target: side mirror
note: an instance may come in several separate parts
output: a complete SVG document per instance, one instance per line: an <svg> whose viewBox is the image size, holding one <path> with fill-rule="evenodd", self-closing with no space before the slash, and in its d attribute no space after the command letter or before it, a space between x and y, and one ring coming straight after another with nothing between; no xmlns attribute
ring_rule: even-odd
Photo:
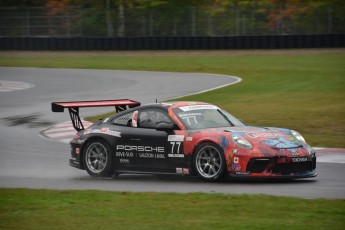
<svg viewBox="0 0 345 230"><path fill-rule="evenodd" d="M174 125L171 123L161 122L157 124L155 128L156 130L161 131L170 132L174 130Z"/></svg>

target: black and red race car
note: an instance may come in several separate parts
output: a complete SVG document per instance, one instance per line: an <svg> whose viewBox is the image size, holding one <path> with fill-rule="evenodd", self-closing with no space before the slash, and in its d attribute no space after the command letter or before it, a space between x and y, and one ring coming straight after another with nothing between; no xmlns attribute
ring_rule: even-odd
<svg viewBox="0 0 345 230"><path fill-rule="evenodd" d="M174 102L158 103L141 106L139 102L127 99L123 100L90 101L68 102L52 102L52 111L57 112L63 112L68 107L74 128L78 131L71 141L71 152L70 165L85 170L92 176L104 177L126 173L172 174L197 175L207 181L219 180L225 175L244 178L304 178L316 176L316 158L315 151L308 145L300 134L293 130L279 128L247 126L229 113L214 105L200 102ZM85 129L79 116L79 107L114 106L117 112L115 115L96 122L91 126Z"/></svg>

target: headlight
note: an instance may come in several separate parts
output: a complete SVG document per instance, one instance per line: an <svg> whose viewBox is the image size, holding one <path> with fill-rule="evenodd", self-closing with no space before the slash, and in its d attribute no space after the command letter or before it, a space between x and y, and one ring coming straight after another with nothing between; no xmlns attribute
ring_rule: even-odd
<svg viewBox="0 0 345 230"><path fill-rule="evenodd" d="M247 140L243 137L235 134L231 136L231 138L233 142L234 143L238 146L246 149L252 149L252 144Z"/></svg>
<svg viewBox="0 0 345 230"><path fill-rule="evenodd" d="M290 132L296 139L300 141L305 142L305 141L301 134L300 134L294 130L290 130Z"/></svg>

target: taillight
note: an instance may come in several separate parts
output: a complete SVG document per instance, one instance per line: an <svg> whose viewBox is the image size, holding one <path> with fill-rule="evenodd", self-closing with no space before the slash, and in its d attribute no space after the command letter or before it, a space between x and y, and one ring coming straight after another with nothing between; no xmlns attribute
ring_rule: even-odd
<svg viewBox="0 0 345 230"><path fill-rule="evenodd" d="M75 152L76 154L80 154L80 148L75 148Z"/></svg>

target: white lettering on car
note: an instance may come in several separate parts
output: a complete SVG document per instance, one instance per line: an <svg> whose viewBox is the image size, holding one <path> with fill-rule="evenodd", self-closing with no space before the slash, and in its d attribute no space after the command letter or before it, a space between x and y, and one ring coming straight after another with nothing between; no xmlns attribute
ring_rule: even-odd
<svg viewBox="0 0 345 230"><path fill-rule="evenodd" d="M87 129L84 131L84 135L91 134L95 134L99 133L100 134L104 134L117 137L121 137L121 132L111 130L108 128L103 128L99 129Z"/></svg>
<svg viewBox="0 0 345 230"><path fill-rule="evenodd" d="M179 107L182 111L187 112L185 111L201 110L214 109L214 110L218 109L218 107L213 105L196 105L192 106L185 106Z"/></svg>
<svg viewBox="0 0 345 230"><path fill-rule="evenodd" d="M160 147L144 146L125 145L117 145L116 148L116 150L134 151L145 152L149 152L164 153L165 151L164 147Z"/></svg>
<svg viewBox="0 0 345 230"><path fill-rule="evenodd" d="M308 161L308 157L296 157L298 158L294 157L296 158L292 158L292 162L303 162Z"/></svg>

